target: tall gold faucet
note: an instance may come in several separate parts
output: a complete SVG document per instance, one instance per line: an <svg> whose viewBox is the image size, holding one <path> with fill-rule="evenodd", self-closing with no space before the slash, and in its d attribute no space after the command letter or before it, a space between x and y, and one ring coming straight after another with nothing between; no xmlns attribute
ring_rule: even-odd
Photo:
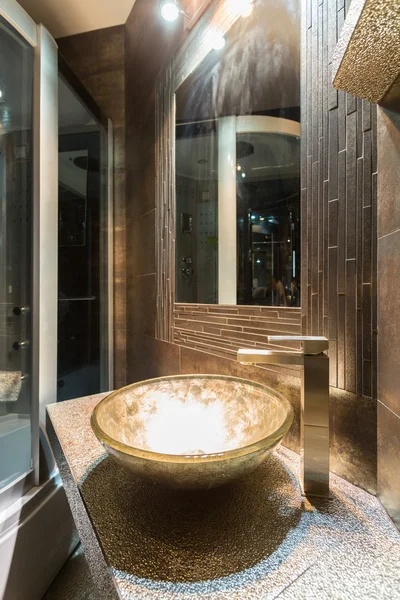
<svg viewBox="0 0 400 600"><path fill-rule="evenodd" d="M300 336L268 336L268 343L284 341L297 341L302 343L302 351L292 350L288 351L248 349L240 349L237 354L237 360L244 364L256 364L293 365L302 366L301 387L300 436L301 472L300 482L305 496L330 497L329 486L329 358L325 353L329 348L329 340L324 337Z"/></svg>

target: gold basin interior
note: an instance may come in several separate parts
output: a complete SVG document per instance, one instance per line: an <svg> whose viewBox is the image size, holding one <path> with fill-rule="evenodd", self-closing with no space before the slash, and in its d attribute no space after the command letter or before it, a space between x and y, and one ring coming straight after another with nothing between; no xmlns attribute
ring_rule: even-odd
<svg viewBox="0 0 400 600"><path fill-rule="evenodd" d="M232 464L231 473L226 461L261 453L263 459L266 451L277 445L288 430L292 422L293 412L289 402L270 388L250 381L231 377L204 375L185 375L154 379L134 384L115 392L103 399L96 407L92 416L92 427L99 440L104 444L110 455L137 475L170 484L176 487L187 487L181 479L190 478L192 487L211 487L234 477L237 470L245 472L259 463L258 459L247 465L242 461ZM200 464L224 461L225 465L219 475L211 471L199 470Z"/></svg>

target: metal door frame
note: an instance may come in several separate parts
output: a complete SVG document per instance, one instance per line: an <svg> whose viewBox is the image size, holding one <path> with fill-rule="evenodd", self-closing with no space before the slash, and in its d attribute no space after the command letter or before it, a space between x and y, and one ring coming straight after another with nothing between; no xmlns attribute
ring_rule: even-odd
<svg viewBox="0 0 400 600"><path fill-rule="evenodd" d="M58 84L57 47L55 41L43 25L37 25L15 0L0 0L0 14L34 49L33 120L33 234L32 269L32 337L31 341L32 357L31 431L32 439L32 469L0 491L0 512L14 502L32 487L40 484L40 444L39 437L40 425L44 426L46 405L56 400L57 317L55 306L57 301L57 251L58 205L56 201L58 188Z"/></svg>

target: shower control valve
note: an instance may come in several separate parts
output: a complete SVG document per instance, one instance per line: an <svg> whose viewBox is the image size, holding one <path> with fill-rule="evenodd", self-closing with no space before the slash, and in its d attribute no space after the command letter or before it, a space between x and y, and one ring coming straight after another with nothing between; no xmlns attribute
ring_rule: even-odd
<svg viewBox="0 0 400 600"><path fill-rule="evenodd" d="M20 342L17 341L13 343L13 349L16 351L18 351L22 349L26 349L29 345L29 343L28 341L24 341Z"/></svg>
<svg viewBox="0 0 400 600"><path fill-rule="evenodd" d="M189 278L193 275L194 271L193 268L189 267L185 267L187 268L182 268L182 274L185 278Z"/></svg>

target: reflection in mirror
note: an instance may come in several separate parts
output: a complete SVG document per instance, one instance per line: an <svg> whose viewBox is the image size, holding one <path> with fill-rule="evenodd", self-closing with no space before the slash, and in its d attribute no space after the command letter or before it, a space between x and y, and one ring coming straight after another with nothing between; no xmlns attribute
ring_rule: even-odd
<svg viewBox="0 0 400 600"><path fill-rule="evenodd" d="M300 92L300 0L255 0L251 14L238 19L225 37L225 47L210 52L198 67L176 91L176 301L188 303L300 306Z"/></svg>

